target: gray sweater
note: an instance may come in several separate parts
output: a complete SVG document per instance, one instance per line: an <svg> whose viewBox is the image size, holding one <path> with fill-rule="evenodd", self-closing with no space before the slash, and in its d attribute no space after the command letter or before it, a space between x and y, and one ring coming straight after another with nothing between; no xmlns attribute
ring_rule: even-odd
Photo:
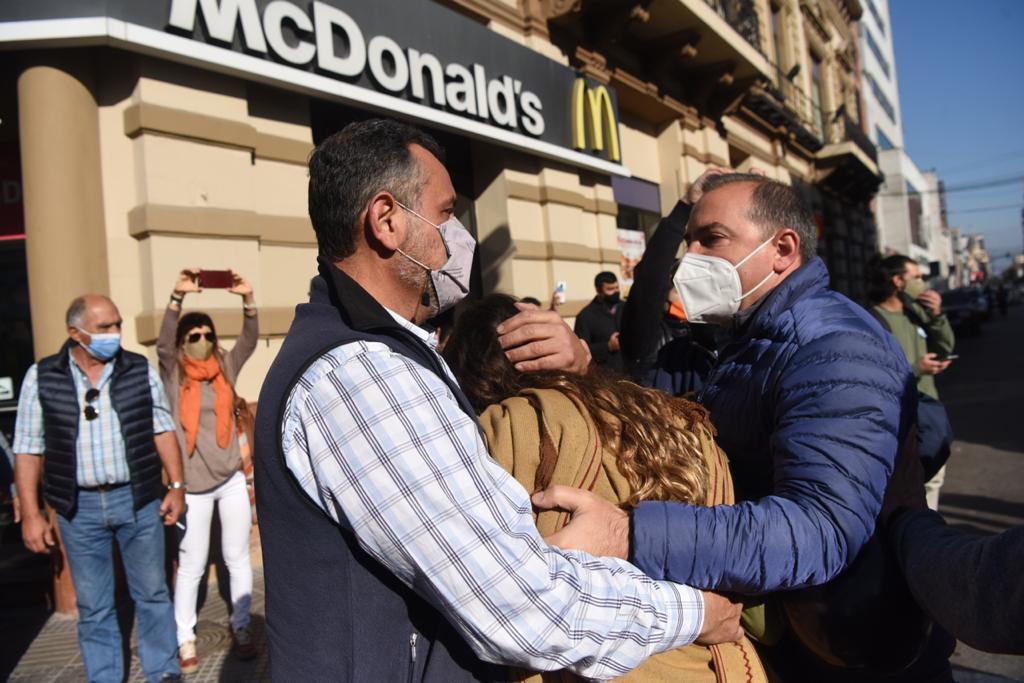
<svg viewBox="0 0 1024 683"><path fill-rule="evenodd" d="M220 448L216 438L215 392L210 382L201 382L201 403L199 427L195 451L190 455L185 452L186 442L184 430L180 424L178 401L180 390L180 378L175 340L176 328L181 311L167 307L162 324L157 345L161 377L168 397L177 429L179 444L183 453L185 485L190 493L204 493L216 488L240 470L241 456L236 432L232 430L232 438L227 448ZM258 341L258 321L256 315L244 317L242 330L233 348L223 355L222 370L228 383L234 386L240 369L252 354Z"/></svg>

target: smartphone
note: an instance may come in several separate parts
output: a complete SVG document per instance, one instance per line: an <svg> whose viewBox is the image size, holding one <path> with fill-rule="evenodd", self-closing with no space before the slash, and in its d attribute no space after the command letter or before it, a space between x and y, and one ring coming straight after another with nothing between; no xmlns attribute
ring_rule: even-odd
<svg viewBox="0 0 1024 683"><path fill-rule="evenodd" d="M566 296L567 286L565 281L557 281L554 293L555 297L558 304L564 304L566 300Z"/></svg>
<svg viewBox="0 0 1024 683"><path fill-rule="evenodd" d="M198 276L198 283L201 288L231 288L234 284L234 278L230 270L200 270Z"/></svg>
<svg viewBox="0 0 1024 683"><path fill-rule="evenodd" d="M174 524L177 539L180 544L184 538L187 530L186 513L183 511Z"/></svg>
<svg viewBox="0 0 1024 683"><path fill-rule="evenodd" d="M955 354L945 355L938 354L937 359L940 361L949 361L958 359L959 355Z"/></svg>

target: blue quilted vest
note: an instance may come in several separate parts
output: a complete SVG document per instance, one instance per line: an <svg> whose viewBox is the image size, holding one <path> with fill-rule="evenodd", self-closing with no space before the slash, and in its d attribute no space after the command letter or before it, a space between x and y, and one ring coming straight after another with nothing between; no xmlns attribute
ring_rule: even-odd
<svg viewBox="0 0 1024 683"><path fill-rule="evenodd" d="M38 387L43 416L45 460L43 490L45 499L58 513L68 519L73 518L77 500L77 439L81 409L69 363L69 354L72 342L68 341L57 354L45 358L38 363ZM153 406L149 382L149 364L145 356L122 350L116 358L109 389L111 400L121 426L130 475L134 506L137 510L163 494L161 462L153 440Z"/></svg>
<svg viewBox="0 0 1024 683"><path fill-rule="evenodd" d="M351 529L337 524L305 495L286 465L281 443L284 408L292 388L308 367L329 350L345 343L361 340L382 343L434 373L447 384L464 412L476 419L474 411L457 384L449 380L436 354L394 320L360 285L332 265L321 263L320 273L311 283L310 303L299 305L289 333L265 380L260 396L255 438L255 484L265 571L267 632L272 678L277 681L428 681L440 683L477 680L508 680L502 669L481 662L440 612L412 591L361 549Z"/></svg>

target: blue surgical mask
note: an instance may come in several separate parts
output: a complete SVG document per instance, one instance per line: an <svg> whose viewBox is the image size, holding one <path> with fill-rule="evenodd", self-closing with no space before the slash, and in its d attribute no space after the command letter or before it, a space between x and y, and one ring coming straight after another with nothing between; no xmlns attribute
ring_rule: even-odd
<svg viewBox="0 0 1024 683"><path fill-rule="evenodd" d="M92 333L77 327L79 331L90 335L91 339L91 343L87 345L80 342L80 346L96 359L103 361L107 361L114 357L119 351L121 347L121 335L118 333Z"/></svg>

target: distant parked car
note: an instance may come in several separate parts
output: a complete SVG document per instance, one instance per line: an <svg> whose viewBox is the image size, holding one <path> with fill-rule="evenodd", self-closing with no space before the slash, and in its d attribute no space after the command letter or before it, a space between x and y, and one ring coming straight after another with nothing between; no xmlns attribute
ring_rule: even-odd
<svg viewBox="0 0 1024 683"><path fill-rule="evenodd" d="M942 294L942 305L943 311L956 331L968 335L975 335L981 333L981 324L990 317L990 305L987 297L982 289L973 287L950 290Z"/></svg>

